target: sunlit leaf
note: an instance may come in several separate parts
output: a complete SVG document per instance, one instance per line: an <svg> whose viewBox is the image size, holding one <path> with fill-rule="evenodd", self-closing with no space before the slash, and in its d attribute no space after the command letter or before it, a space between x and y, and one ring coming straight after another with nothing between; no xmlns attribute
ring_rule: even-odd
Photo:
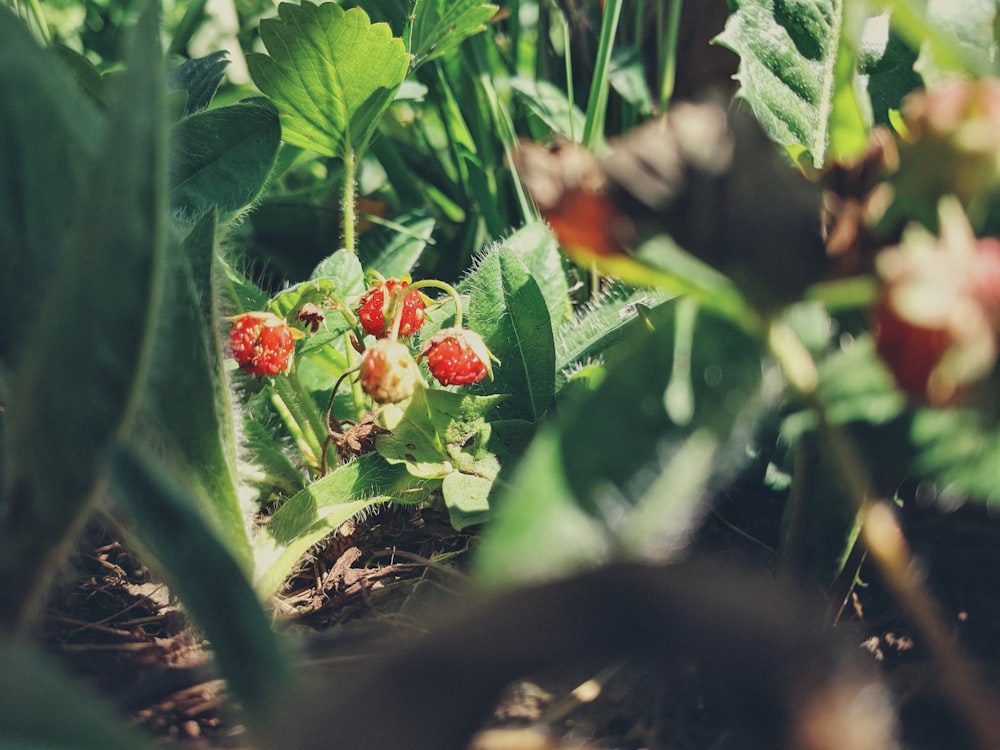
<svg viewBox="0 0 1000 750"><path fill-rule="evenodd" d="M415 0L412 12L409 33L409 45L415 66L438 57L443 57L455 51L465 39L485 30L486 24L498 10L497 6L485 3L480 0Z"/></svg>
<svg viewBox="0 0 1000 750"><path fill-rule="evenodd" d="M854 12L839 0L808 0L788 4L777 0L740 0L717 41L740 55L740 66L736 77L741 82L740 95L748 101L761 124L773 139L787 146L802 146L809 152L815 165L822 166L831 150L838 155L845 156L858 153L865 139L868 124L862 117L855 88L856 62L861 26L847 14Z"/></svg>
<svg viewBox="0 0 1000 750"><path fill-rule="evenodd" d="M419 502L427 496L430 486L413 478L402 466L390 466L378 455L370 454L337 468L322 478L312 483L281 506L254 542L254 556L256 563L255 586L260 595L266 597L272 595L296 567L305 553L314 545L334 531L344 522L371 508L388 501Z"/></svg>
<svg viewBox="0 0 1000 750"><path fill-rule="evenodd" d="M278 6L278 17L262 20L259 32L269 55L248 54L247 62L254 81L260 90L272 99L280 111L284 141L330 156L345 157L365 149L382 114L392 101L405 76L410 59L400 38L394 38L388 24L371 24L367 14L360 8L345 10L333 1L317 5L305 1L301 4L283 3Z"/></svg>

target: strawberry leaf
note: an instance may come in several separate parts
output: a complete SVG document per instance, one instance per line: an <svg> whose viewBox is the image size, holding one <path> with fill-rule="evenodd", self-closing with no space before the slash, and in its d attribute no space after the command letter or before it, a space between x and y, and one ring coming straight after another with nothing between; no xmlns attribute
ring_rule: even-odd
<svg viewBox="0 0 1000 750"><path fill-rule="evenodd" d="M414 59L413 67L454 52L465 39L485 30L486 24L498 10L497 6L480 2L480 0L416 0L412 12L412 20L409 30L409 47Z"/></svg>
<svg viewBox="0 0 1000 750"><path fill-rule="evenodd" d="M555 346L549 308L537 279L547 277L533 274L521 256L531 245L508 243L486 255L468 281L470 292L468 325L480 335L501 364L494 368L494 380L481 383L479 387L490 393L510 394L510 398L499 406L501 413L508 418L520 418L537 421L551 405L555 389ZM550 238L539 238L551 243Z"/></svg>
<svg viewBox="0 0 1000 750"><path fill-rule="evenodd" d="M786 3L775 0L740 0L717 41L742 57L737 77L741 84L740 95L748 101L758 119L771 138L784 145L802 147L809 153L815 166L821 167L829 155L849 156L863 149L867 131L869 112L864 110L855 92L857 56L861 24L848 14L857 12L857 8L839 0L806 0L802 2Z"/></svg>
<svg viewBox="0 0 1000 750"><path fill-rule="evenodd" d="M286 3L279 5L277 18L262 20L259 32L269 55L253 54L246 57L252 78L261 91L272 99L281 113L284 141L328 156L341 157L364 152L380 117L392 101L406 74L410 59L401 39L393 37L389 25L382 23L373 24L361 8L344 9L332 1L318 6L304 1L301 5Z"/></svg>

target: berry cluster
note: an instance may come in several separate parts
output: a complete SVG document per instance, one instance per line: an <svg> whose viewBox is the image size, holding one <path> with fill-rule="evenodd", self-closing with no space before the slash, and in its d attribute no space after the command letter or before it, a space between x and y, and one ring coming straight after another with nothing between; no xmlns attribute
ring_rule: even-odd
<svg viewBox="0 0 1000 750"><path fill-rule="evenodd" d="M360 372L361 388L379 403L394 403L410 397L420 379L417 363L408 349L399 340L413 335L424 325L426 299L409 279L386 279L376 278L370 288L362 297L356 312L364 331L378 340L364 351ZM455 326L442 330L430 338L419 352L418 359L424 359L432 376L442 385L470 385L492 375L492 356L481 337L461 326L459 318ZM421 283L445 288L456 301L456 309L461 310L453 289L438 282Z"/></svg>
<svg viewBox="0 0 1000 750"><path fill-rule="evenodd" d="M401 279L375 277L353 310L362 332L377 339L367 347L357 346L363 354L358 377L363 391L378 403L397 403L410 397L422 380L417 361L424 360L431 375L442 385L470 385L492 376L493 357L480 336L461 326L461 308L456 294L450 286L436 281L412 282L407 276ZM254 376L274 376L285 372L290 366L296 339L306 335L297 328L290 328L283 319L270 312L249 312L234 318L229 337L230 351L240 368ZM416 358L402 341L416 334L425 324L425 310L430 300L421 293L420 287L433 286L447 290L455 301L458 312L454 326L439 331L422 346ZM295 319L314 333L325 323L325 314L316 304L305 303Z"/></svg>

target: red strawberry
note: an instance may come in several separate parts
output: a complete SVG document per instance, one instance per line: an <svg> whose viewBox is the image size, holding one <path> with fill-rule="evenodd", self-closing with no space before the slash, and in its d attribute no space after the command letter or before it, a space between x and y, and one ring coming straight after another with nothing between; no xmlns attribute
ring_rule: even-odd
<svg viewBox="0 0 1000 750"><path fill-rule="evenodd" d="M400 342L381 338L365 351L360 368L360 382L362 389L378 403L399 403L412 395L421 379L419 370L408 348Z"/></svg>
<svg viewBox="0 0 1000 750"><path fill-rule="evenodd" d="M397 313L399 302L393 309L394 290L406 288L409 284L407 280L389 279L371 288L361 299L357 312L359 318L365 331L376 338L385 338L392 329L393 320L391 316ZM402 307L400 324L398 333L399 337L406 337L416 332L424 323L425 302L418 290L412 290L402 295L401 302Z"/></svg>
<svg viewBox="0 0 1000 750"><path fill-rule="evenodd" d="M431 374L443 385L466 385L478 382L488 375L492 380L491 354L480 336L466 329L453 327L438 332L427 342L420 353L420 358L425 358Z"/></svg>
<svg viewBox="0 0 1000 750"><path fill-rule="evenodd" d="M238 316L235 320L229 336L230 348L232 355L242 370L256 376L275 375L287 370L294 348L295 336L285 321L272 313L262 312L251 312Z"/></svg>

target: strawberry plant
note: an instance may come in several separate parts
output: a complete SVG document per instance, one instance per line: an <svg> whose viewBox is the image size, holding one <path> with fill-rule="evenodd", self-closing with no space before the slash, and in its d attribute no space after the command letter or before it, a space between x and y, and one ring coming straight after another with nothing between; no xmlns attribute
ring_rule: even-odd
<svg viewBox="0 0 1000 750"><path fill-rule="evenodd" d="M714 50L736 75L694 82L700 58L685 58L685 27L707 11L680 4L486 2L315 2L240 4L238 31L202 14L204 4L103 8L135 30L120 50L118 25L107 39L36 3L0 14L0 445L1 637L19 639L34 632L81 530L92 520L112 529L164 580L212 646L218 669L261 738L280 726L298 687L285 637L275 633L271 606L294 575L349 522L381 509L428 508L476 540L469 567L483 586L517 586L623 560L669 564L701 545L715 524L756 545L772 565L863 610L857 580L878 576L943 674L946 697L982 747L996 746L991 697L951 638L897 518L920 507L993 507L999 484L1000 196L996 8L977 5L750 0L720 4ZM0 643L0 682L20 674L30 696L53 691L68 705L62 716L108 747L143 747L145 739L119 727L96 698L64 686L48 664ZM23 740L18 703L0 710L0 738ZM199 32L217 32L228 48L197 51ZM56 729L41 727L32 747L65 741Z"/></svg>

